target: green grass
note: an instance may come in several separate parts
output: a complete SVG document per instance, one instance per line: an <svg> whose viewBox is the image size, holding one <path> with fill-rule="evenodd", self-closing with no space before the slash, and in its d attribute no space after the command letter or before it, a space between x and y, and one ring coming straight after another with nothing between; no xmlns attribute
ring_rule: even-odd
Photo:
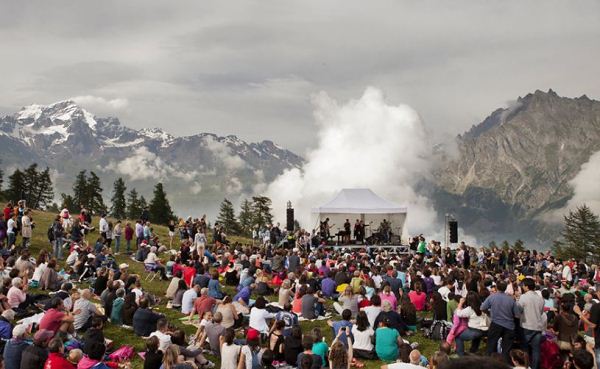
<svg viewBox="0 0 600 369"><path fill-rule="evenodd" d="M171 324L183 329L188 335L196 333L196 327L182 324L179 318L185 316L174 310L166 308L166 302L164 295L169 282L156 279L151 282L142 281L142 287L146 291L162 298L161 303L154 309L159 312L165 314ZM52 250L47 239L46 232L54 217L51 213L35 211L33 217L36 224L31 241L30 252L35 257L43 248L51 254ZM113 340L113 347L117 348L124 345L132 345L137 352L145 350L143 340L131 331L108 323L104 330L106 338ZM426 339L420 332L419 332L412 336L408 337L409 342L419 342L419 349L423 355L430 357L437 348L440 343ZM312 329L319 326L329 346L333 339L332 332L325 319L321 321L306 321L300 322L303 332L308 332ZM139 274L143 278L145 274L143 264L132 261L128 256L122 254L115 257L118 263L124 262L129 264L131 273ZM153 225L154 230L159 236L163 243L168 244L168 229L163 226ZM380 361L364 361L368 369L380 368L384 364ZM131 362L133 369L142 369L143 363L137 354ZM243 244L251 243L251 240L239 237L230 237L231 241ZM88 243L93 244L98 236L97 232L87 235ZM208 356L208 358L216 363L218 369L220 366L219 357ZM225 287L224 291L230 294L233 293L233 287ZM173 248L178 248L179 243L177 238L174 242ZM269 296L270 301L276 300L277 296ZM95 217L94 222L95 227L99 218ZM121 252L125 245L122 241Z"/></svg>

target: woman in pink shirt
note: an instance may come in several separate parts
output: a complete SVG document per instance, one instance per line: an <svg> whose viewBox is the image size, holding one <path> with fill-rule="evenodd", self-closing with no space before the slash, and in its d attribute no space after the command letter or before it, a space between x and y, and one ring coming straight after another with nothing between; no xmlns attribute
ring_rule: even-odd
<svg viewBox="0 0 600 369"><path fill-rule="evenodd" d="M12 286L7 293L7 297L8 303L12 309L18 308L27 300L27 296L25 291L27 284L24 284L22 279L19 277L15 277L12 281ZM25 308L27 306L21 306L21 308Z"/></svg>
<svg viewBox="0 0 600 369"><path fill-rule="evenodd" d="M380 296L382 302L385 301L389 301L391 305L393 310L395 311L397 307L397 299L394 293L391 292L391 286L388 284L386 284L383 290L379 295L379 298Z"/></svg>
<svg viewBox="0 0 600 369"><path fill-rule="evenodd" d="M426 293L422 291L422 285L420 282L416 282L418 283L415 283L415 287L414 291L410 291L408 295L409 298L415 307L417 311L421 311L425 310L426 298Z"/></svg>

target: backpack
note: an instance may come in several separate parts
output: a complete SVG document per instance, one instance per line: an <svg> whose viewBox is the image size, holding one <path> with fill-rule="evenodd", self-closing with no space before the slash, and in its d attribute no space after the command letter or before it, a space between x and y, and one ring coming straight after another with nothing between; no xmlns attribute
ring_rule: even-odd
<svg viewBox="0 0 600 369"><path fill-rule="evenodd" d="M124 361L131 359L135 354L135 352L132 346L126 345L122 346L115 351L109 355L109 359L113 361L121 362Z"/></svg>
<svg viewBox="0 0 600 369"><path fill-rule="evenodd" d="M47 231L47 236L49 241L52 242L55 240L54 233L54 228L51 224Z"/></svg>
<svg viewBox="0 0 600 369"><path fill-rule="evenodd" d="M540 365L539 365L541 369L557 369L562 367L562 362L560 353L560 349L557 343L549 339L544 339L540 346Z"/></svg>
<svg viewBox="0 0 600 369"><path fill-rule="evenodd" d="M452 326L449 322L441 320L434 320L430 328L426 328L424 333L426 338L441 341L446 339L450 331Z"/></svg>

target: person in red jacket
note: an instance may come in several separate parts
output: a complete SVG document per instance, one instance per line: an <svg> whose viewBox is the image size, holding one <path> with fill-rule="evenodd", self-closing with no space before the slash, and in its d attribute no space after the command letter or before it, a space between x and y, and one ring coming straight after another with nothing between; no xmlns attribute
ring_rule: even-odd
<svg viewBox="0 0 600 369"><path fill-rule="evenodd" d="M63 343L61 339L55 336L48 344L49 355L44 365L44 369L76 369L75 365L68 361L64 356L64 348Z"/></svg>
<svg viewBox="0 0 600 369"><path fill-rule="evenodd" d="M127 222L124 231L126 243L126 252L129 256L131 253L131 242L133 237L134 231L134 230L131 226L130 222Z"/></svg>
<svg viewBox="0 0 600 369"><path fill-rule="evenodd" d="M4 219L7 223L10 218L11 218L13 205L12 206L12 202L8 202L3 210L3 213Z"/></svg>

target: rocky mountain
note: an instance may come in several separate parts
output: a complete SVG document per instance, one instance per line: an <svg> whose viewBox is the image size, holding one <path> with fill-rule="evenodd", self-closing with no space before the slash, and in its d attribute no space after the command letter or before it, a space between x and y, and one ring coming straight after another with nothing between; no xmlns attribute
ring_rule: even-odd
<svg viewBox="0 0 600 369"><path fill-rule="evenodd" d="M568 182L574 178L593 153L600 150L600 102L592 100L584 95L577 98L560 97L553 91L543 92L538 90L518 99L507 108L496 110L482 122L456 138L458 154L451 156L440 155L440 166L434 176L434 184L423 187L434 199L439 213L450 212L455 214L463 228L480 239L489 240L503 236L508 239L525 238L546 245L561 228L540 220L544 213L563 206L574 193Z"/></svg>
<svg viewBox="0 0 600 369"><path fill-rule="evenodd" d="M95 116L72 101L62 101L47 106L33 105L25 107L15 114L0 118L0 146L2 150L2 164L8 176L14 168L27 166L34 162L54 169L57 196L60 192L70 192L74 176L81 169L93 170L102 178L105 191L105 197L109 198L113 180L120 176L124 178L129 188L135 188L147 198L151 197L153 184L163 181L177 211L197 215L198 210L212 212L225 195L233 199L240 195L249 194L263 187L286 169L301 166L302 158L270 141L248 143L234 136L221 137L210 133L205 133L184 137L175 137L159 129L149 129L135 130L122 125L118 119L113 117L104 118Z"/></svg>

